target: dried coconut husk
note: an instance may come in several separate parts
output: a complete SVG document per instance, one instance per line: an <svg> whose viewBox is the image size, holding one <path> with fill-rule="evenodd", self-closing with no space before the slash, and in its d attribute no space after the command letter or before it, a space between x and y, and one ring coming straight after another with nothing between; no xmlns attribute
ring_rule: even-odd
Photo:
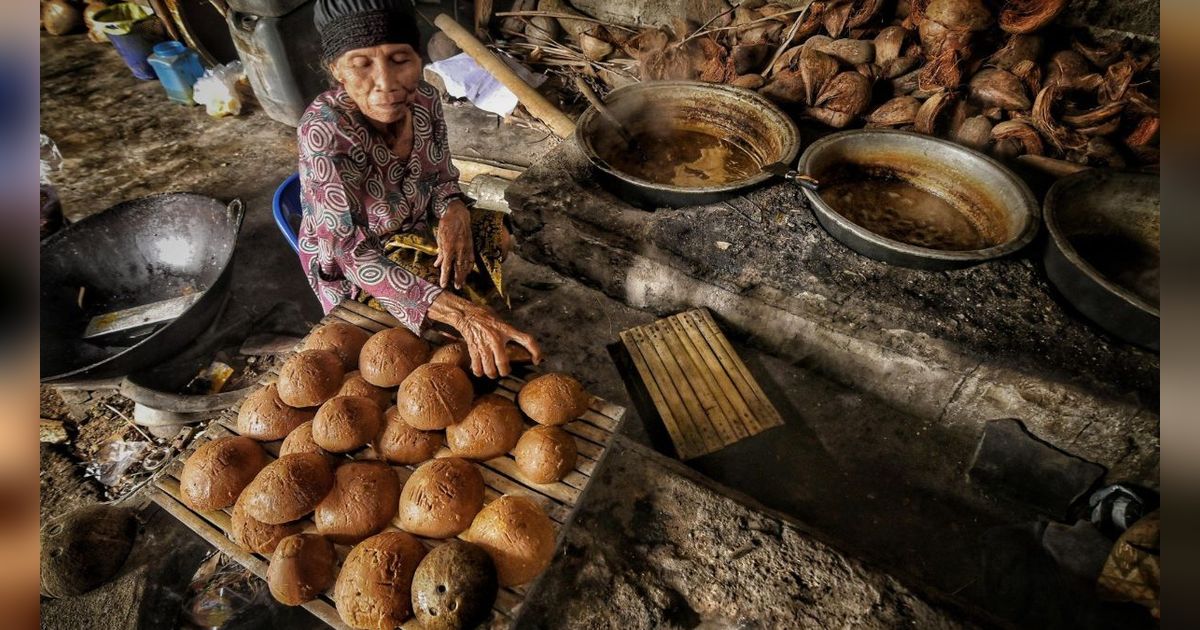
<svg viewBox="0 0 1200 630"><path fill-rule="evenodd" d="M973 75L968 85L968 91L971 98L976 102L985 107L999 107L1009 110L1027 110L1032 106L1024 84L1018 77L1007 71L997 68L986 68Z"/></svg>
<svg viewBox="0 0 1200 630"><path fill-rule="evenodd" d="M771 47L764 43L749 45L738 45L733 47L729 55L737 75L744 75L760 68L771 52Z"/></svg>
<svg viewBox="0 0 1200 630"><path fill-rule="evenodd" d="M830 36L835 38L839 37L846 28L850 17L854 7L849 0L839 0L827 6L822 15L822 22L826 31Z"/></svg>
<svg viewBox="0 0 1200 630"><path fill-rule="evenodd" d="M865 111L870 102L871 90L870 81L858 72L840 72L828 82L818 95L813 106L806 109L805 114L834 128L843 128Z"/></svg>
<svg viewBox="0 0 1200 630"><path fill-rule="evenodd" d="M784 104L796 104L805 102L805 88L804 83L797 70L786 68L782 71L771 76L771 80L759 90L762 95L777 103Z"/></svg>
<svg viewBox="0 0 1200 630"><path fill-rule="evenodd" d="M545 44L557 42L560 37L562 32L560 23L555 19L551 17L541 16L530 17L523 30L526 38L531 42L537 44Z"/></svg>
<svg viewBox="0 0 1200 630"><path fill-rule="evenodd" d="M929 135L941 135L940 132L944 130L943 120L953 111L951 107L957 99L956 95L949 91L943 90L932 95L920 106L914 121L914 128L917 132Z"/></svg>
<svg viewBox="0 0 1200 630"><path fill-rule="evenodd" d="M885 102L865 117L867 127L898 127L913 124L921 104L919 100L911 96L897 96Z"/></svg>
<svg viewBox="0 0 1200 630"><path fill-rule="evenodd" d="M537 10L541 12L563 14L582 17L589 17L578 11L565 0L539 0L537 4ZM556 18L562 28L572 40L577 41L582 34L586 33L595 26L594 22L576 19L562 18Z"/></svg>
<svg viewBox="0 0 1200 630"><path fill-rule="evenodd" d="M601 38L598 33L602 29L598 29L593 33L585 33L581 35L578 42L581 50L585 56L594 61L600 61L608 57L614 50L613 44Z"/></svg>
<svg viewBox="0 0 1200 630"><path fill-rule="evenodd" d="M1115 117L1093 126L1076 128L1076 131L1080 134L1087 137L1108 136L1116 132L1122 123L1120 117Z"/></svg>
<svg viewBox="0 0 1200 630"><path fill-rule="evenodd" d="M1062 88L1052 84L1042 89L1037 95L1030 113L1030 119L1036 129L1060 151L1076 150L1084 146L1087 142L1086 138L1076 132L1065 127L1057 122L1054 117L1054 107L1062 95Z"/></svg>
<svg viewBox="0 0 1200 630"><path fill-rule="evenodd" d="M883 0L856 0L851 3L852 9L845 26L855 29L864 25L877 15L883 4Z"/></svg>
<svg viewBox="0 0 1200 630"><path fill-rule="evenodd" d="M1158 116L1143 116L1135 125L1133 130L1125 137L1124 141L1127 146L1134 147L1148 145L1154 141L1158 134L1160 125L1160 120Z"/></svg>
<svg viewBox="0 0 1200 630"><path fill-rule="evenodd" d="M1077 35L1072 37L1071 48L1081 55L1095 67L1104 68L1117 61L1120 56L1124 52L1119 43L1114 42L1104 43L1085 41Z"/></svg>
<svg viewBox="0 0 1200 630"><path fill-rule="evenodd" d="M803 51L803 46L796 46L788 49L781 54L772 65L770 69L770 74L773 75L781 71L786 68L798 69L800 56Z"/></svg>
<svg viewBox="0 0 1200 630"><path fill-rule="evenodd" d="M1136 114L1157 116L1159 113L1159 106L1157 101L1135 89L1129 89L1126 94L1126 100L1128 104L1127 111Z"/></svg>
<svg viewBox="0 0 1200 630"><path fill-rule="evenodd" d="M1033 60L1024 60L1011 67L1010 72L1020 80L1027 90L1029 94L1034 94L1040 90L1042 80L1042 74L1041 69Z"/></svg>
<svg viewBox="0 0 1200 630"><path fill-rule="evenodd" d="M973 149L983 151L991 142L993 126L992 121L982 115L965 118L952 135L955 142Z"/></svg>
<svg viewBox="0 0 1200 630"><path fill-rule="evenodd" d="M1014 119L997 123L991 130L991 139L996 142L998 146L1006 141L1013 141L1019 145L1021 154L1044 155L1044 148L1041 138L1036 130L1026 123ZM1003 157L1016 157L1013 155L1006 155Z"/></svg>
<svg viewBox="0 0 1200 630"><path fill-rule="evenodd" d="M1069 156L1075 160L1094 166L1100 166L1117 169L1125 168L1128 164L1115 145L1103 137L1095 137L1088 140L1084 147L1079 151Z"/></svg>
<svg viewBox="0 0 1200 630"><path fill-rule="evenodd" d="M1044 28L1058 16L1068 4L1068 0L1005 0L998 19L999 25L1005 32L1020 34L1030 33Z"/></svg>
<svg viewBox="0 0 1200 630"><path fill-rule="evenodd" d="M799 58L799 69L804 88L804 99L807 104L814 105L819 96L838 73L839 69L839 64L834 58L813 48L805 47L802 51Z"/></svg>
<svg viewBox="0 0 1200 630"><path fill-rule="evenodd" d="M1101 105L1093 109L1073 114L1065 113L1061 116L1063 123L1076 128L1088 128L1103 124L1114 119L1118 119L1125 106L1125 102L1115 102Z"/></svg>
<svg viewBox="0 0 1200 630"><path fill-rule="evenodd" d="M763 17L774 18L787 24L789 24L794 21L795 15L786 13L794 8L785 4L779 3L768 3L758 9L759 14Z"/></svg>
<svg viewBox="0 0 1200 630"><path fill-rule="evenodd" d="M880 75L880 70L875 64L869 63L859 64L855 65L854 70L868 79L873 85Z"/></svg>
<svg viewBox="0 0 1200 630"><path fill-rule="evenodd" d="M809 38L803 45L814 48L835 58L848 65L871 63L875 57L874 42L867 40L861 40L844 38L835 40L825 36L818 35Z"/></svg>
<svg viewBox="0 0 1200 630"><path fill-rule="evenodd" d="M930 91L955 88L962 83L962 73L960 65L965 56L965 49L945 45L938 54L928 60L918 76L918 89Z"/></svg>
<svg viewBox="0 0 1200 630"><path fill-rule="evenodd" d="M931 0L924 6L922 21L931 20L936 22L950 30L959 31L980 31L985 30L993 23L992 14L981 0Z"/></svg>
<svg viewBox="0 0 1200 630"><path fill-rule="evenodd" d="M918 68L894 78L890 81L894 95L911 95L921 97L917 92L919 88L919 79L922 69Z"/></svg>
<svg viewBox="0 0 1200 630"><path fill-rule="evenodd" d="M1066 87L1071 85L1087 74L1091 73L1091 68L1086 58L1075 50L1062 50L1053 53L1047 62L1044 74L1046 85L1054 84Z"/></svg>
<svg viewBox="0 0 1200 630"><path fill-rule="evenodd" d="M763 86L765 82L764 78L758 74L746 74L735 78L728 83L733 86L747 89L756 90Z"/></svg>
<svg viewBox="0 0 1200 630"><path fill-rule="evenodd" d="M1022 62L1036 63L1041 54L1043 43L1042 37L1038 35L1022 34L1013 34L1008 37L1003 46L990 55L985 62L989 64L1006 70L1010 70Z"/></svg>
<svg viewBox="0 0 1200 630"><path fill-rule="evenodd" d="M1123 99L1131 84L1134 75L1138 69L1138 62L1126 55L1126 58L1107 67L1098 92L1098 99L1103 103L1112 103Z"/></svg>
<svg viewBox="0 0 1200 630"><path fill-rule="evenodd" d="M904 44L910 32L899 25L887 26L879 32L873 40L875 51L875 62L882 66L901 57Z"/></svg>
<svg viewBox="0 0 1200 630"><path fill-rule="evenodd" d="M662 53L670 43L670 36L665 32L659 29L647 29L627 41L624 47L628 55L640 61L651 54Z"/></svg>
<svg viewBox="0 0 1200 630"><path fill-rule="evenodd" d="M684 45L687 46L692 67L698 72L698 80L715 83L724 83L735 78L738 74L735 70L733 61L729 57L728 51L710 37L698 37Z"/></svg>
<svg viewBox="0 0 1200 630"><path fill-rule="evenodd" d="M903 56L886 63L880 65L879 77L886 79L893 79L904 75L908 73L918 66L921 62L921 57L914 55L912 56Z"/></svg>

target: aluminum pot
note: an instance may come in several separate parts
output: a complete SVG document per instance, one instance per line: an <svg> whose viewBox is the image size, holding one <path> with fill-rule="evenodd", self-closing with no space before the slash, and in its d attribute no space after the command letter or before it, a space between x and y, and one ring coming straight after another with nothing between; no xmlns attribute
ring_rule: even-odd
<svg viewBox="0 0 1200 630"><path fill-rule="evenodd" d="M806 188L804 192L818 221L832 236L860 254L895 265L930 270L961 268L1014 253L1032 241L1038 231L1040 210L1034 195L1020 178L994 159L952 142L907 131L876 129L842 131L822 138L808 147L799 160L796 170L822 183L836 169L850 165L861 168L884 169L893 176L951 202L962 209L972 223L988 226L991 245L981 249L957 251L922 247L883 236L851 221L829 205L820 193Z"/></svg>
<svg viewBox="0 0 1200 630"><path fill-rule="evenodd" d="M760 165L791 164L800 150L800 134L792 120L772 102L753 91L726 85L689 81L653 81L632 84L612 91L604 102L616 118L633 134L652 128L672 128L695 131L728 140L750 153ZM590 106L577 121L576 140L596 172L601 183L620 197L633 200L644 207L678 207L713 203L739 195L776 177L772 172L764 171L745 179L709 187L686 187L655 183L618 170L606 162L597 152L598 143L619 137L618 130Z"/></svg>
<svg viewBox="0 0 1200 630"><path fill-rule="evenodd" d="M1159 303L1160 219L1159 179L1157 175L1095 170L1087 170L1057 181L1047 193L1044 206L1045 221L1050 235L1044 255L1047 276L1067 301L1088 318L1117 337L1155 351L1159 349Z"/></svg>

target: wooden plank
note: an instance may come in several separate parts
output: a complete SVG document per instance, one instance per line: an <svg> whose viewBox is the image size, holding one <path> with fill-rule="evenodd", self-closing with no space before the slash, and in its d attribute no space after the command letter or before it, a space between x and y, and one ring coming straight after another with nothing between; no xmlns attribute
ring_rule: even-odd
<svg viewBox="0 0 1200 630"><path fill-rule="evenodd" d="M683 459L692 452L691 437L685 435L680 422L676 417L675 413L676 406L667 402L668 395L664 388L659 386L649 362L643 353L637 339L632 330L620 332L620 337L630 356L631 360L639 374L679 456Z"/></svg>
<svg viewBox="0 0 1200 630"><path fill-rule="evenodd" d="M656 354L659 360L662 380L669 380L677 390L691 421L691 428L698 446L697 455L702 455L722 448L721 439L717 436L712 424L696 396L678 363L662 339L661 333L650 325L641 331L647 343L643 343L642 352ZM654 359L650 359L653 365Z"/></svg>
<svg viewBox="0 0 1200 630"><path fill-rule="evenodd" d="M690 333L692 328L678 317L670 317L665 322L671 329L700 378L712 394L721 412L728 429L732 432L732 436L723 436L727 443L741 439L750 435L744 421L722 387L714 371L720 365L714 365L705 354L700 351Z"/></svg>
<svg viewBox="0 0 1200 630"><path fill-rule="evenodd" d="M782 418L726 338L707 309L698 309L690 313L693 319L702 323L707 332L707 337L718 352L723 354L728 365L735 368L731 373L747 401L756 412L755 417L761 430L783 424Z"/></svg>
<svg viewBox="0 0 1200 630"><path fill-rule="evenodd" d="M349 323L360 327L372 333L378 332L388 329L389 327L379 322L365 317L347 309L335 309L327 319Z"/></svg>
<svg viewBox="0 0 1200 630"><path fill-rule="evenodd" d="M679 365L684 377L695 393L706 417L716 434L715 450L734 442L739 439L732 420L726 416L723 406L709 386L706 376L708 371L701 362L695 359L683 341L671 325L672 319L657 321L655 326L673 357ZM715 445L710 443L710 449Z"/></svg>
<svg viewBox="0 0 1200 630"><path fill-rule="evenodd" d="M706 371L715 384L721 395L732 409L740 424L745 431L747 436L756 434L758 425L754 418L754 414L734 384L721 362L720 358L715 354L699 328L682 314L676 320L687 335L689 341L707 367Z"/></svg>
<svg viewBox="0 0 1200 630"><path fill-rule="evenodd" d="M401 326L399 321L388 313L374 309L367 305L353 300L344 300L338 304L338 308L348 311L386 328L393 328Z"/></svg>

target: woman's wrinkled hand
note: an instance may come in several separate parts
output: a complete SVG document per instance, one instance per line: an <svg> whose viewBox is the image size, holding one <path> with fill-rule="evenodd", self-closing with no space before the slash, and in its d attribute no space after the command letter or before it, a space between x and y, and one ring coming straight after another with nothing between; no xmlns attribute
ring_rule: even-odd
<svg viewBox="0 0 1200 630"><path fill-rule="evenodd" d="M455 199L450 204L438 224L436 236L438 254L434 264L440 269L440 286L447 289L452 281L455 289L462 289L474 264L474 249L472 239L469 210L461 200Z"/></svg>
<svg viewBox="0 0 1200 630"><path fill-rule="evenodd" d="M512 371L506 346L511 340L529 351L534 364L540 363L542 359L540 348L534 338L501 320L493 311L448 292L443 292L432 304L428 313L430 318L447 324L456 329L467 346L471 361L471 370L477 376L497 378L507 375Z"/></svg>

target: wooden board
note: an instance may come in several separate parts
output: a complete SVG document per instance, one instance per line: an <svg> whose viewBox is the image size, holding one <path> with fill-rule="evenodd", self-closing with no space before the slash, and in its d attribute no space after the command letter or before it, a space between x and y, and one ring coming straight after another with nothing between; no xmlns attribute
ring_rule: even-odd
<svg viewBox="0 0 1200 630"><path fill-rule="evenodd" d="M612 439L624 416L624 408L596 399L584 416L563 427L575 438L579 454L576 468L561 481L551 484L535 484L522 478L511 455L477 463L485 483L485 505L505 494L523 495L537 502L546 512L557 529L559 542L591 480L592 476L604 458ZM204 441L236 433L236 420L239 404L215 417L206 430L176 461L172 462L156 482L152 497L157 503L214 546L234 559L261 578L265 578L269 557L244 551L229 539L231 509L216 511L195 511L186 506L180 498L179 479L184 459ZM373 333L398 324L388 315L356 303L348 303L333 310L318 326L334 321L349 322ZM493 611L492 628L510 627L528 590L535 583L500 590ZM336 611L331 592L303 606L332 627L345 629ZM494 393L513 399L526 380L518 376L510 376L500 380ZM393 466L402 484L410 475L416 466ZM282 440L262 444L272 457L277 456ZM277 376L277 370L263 376L262 384L272 382ZM353 455L360 458L374 458L370 448ZM351 547L338 545L339 557L343 559ZM438 544L440 540L420 539L428 548ZM316 530L310 519L305 524L306 530ZM403 627L416 629L417 624L411 620ZM449 455L449 451L444 448L437 456Z"/></svg>
<svg viewBox="0 0 1200 630"><path fill-rule="evenodd" d="M622 331L620 337L681 459L687 460L707 454L773 427L783 425L782 418L720 330L707 309L700 308L680 313L649 324Z"/></svg>

